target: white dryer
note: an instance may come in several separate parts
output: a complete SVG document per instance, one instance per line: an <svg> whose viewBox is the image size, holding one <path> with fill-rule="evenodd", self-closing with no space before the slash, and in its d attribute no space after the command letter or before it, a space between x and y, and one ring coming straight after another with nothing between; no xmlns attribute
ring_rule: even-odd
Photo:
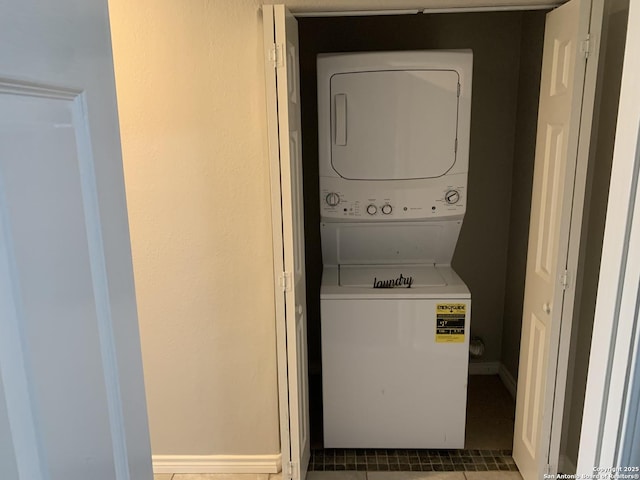
<svg viewBox="0 0 640 480"><path fill-rule="evenodd" d="M471 93L472 53L468 51L414 51L331 54L318 56L319 147L321 234L324 270L321 288L321 307L324 444L327 448L464 448L471 293L450 265L466 208Z"/></svg>

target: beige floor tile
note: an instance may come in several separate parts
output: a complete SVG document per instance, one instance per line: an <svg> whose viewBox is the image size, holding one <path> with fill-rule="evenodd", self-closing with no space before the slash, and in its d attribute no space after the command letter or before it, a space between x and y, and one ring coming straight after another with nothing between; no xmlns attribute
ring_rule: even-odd
<svg viewBox="0 0 640 480"><path fill-rule="evenodd" d="M464 472L367 472L367 480L465 480Z"/></svg>
<svg viewBox="0 0 640 480"><path fill-rule="evenodd" d="M367 480L367 474L363 472L345 471L329 472L308 472L305 480Z"/></svg>
<svg viewBox="0 0 640 480"><path fill-rule="evenodd" d="M466 472L464 473L467 479L468 480L522 480L522 477L519 472L488 471L482 472Z"/></svg>
<svg viewBox="0 0 640 480"><path fill-rule="evenodd" d="M154 480L172 480L172 478L173 474L161 473L159 474L154 474Z"/></svg>

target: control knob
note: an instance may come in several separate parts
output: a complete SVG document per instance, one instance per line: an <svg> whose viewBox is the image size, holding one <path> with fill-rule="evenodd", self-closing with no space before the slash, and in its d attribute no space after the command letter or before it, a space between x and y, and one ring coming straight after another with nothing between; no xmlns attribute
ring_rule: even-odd
<svg viewBox="0 0 640 480"><path fill-rule="evenodd" d="M373 215L377 213L377 208L375 205L371 204L369 205L368 205L366 210L369 215Z"/></svg>
<svg viewBox="0 0 640 480"><path fill-rule="evenodd" d="M460 195L459 191L455 190L450 190L445 193L444 200L445 198L446 203L452 205L457 203L460 199Z"/></svg>
<svg viewBox="0 0 640 480"><path fill-rule="evenodd" d="M327 195L325 199L326 203L330 206L333 207L337 206L340 202L340 196L336 193L331 192Z"/></svg>
<svg viewBox="0 0 640 480"><path fill-rule="evenodd" d="M385 204L382 208L382 213L386 215L390 214L392 211L392 206L389 204Z"/></svg>

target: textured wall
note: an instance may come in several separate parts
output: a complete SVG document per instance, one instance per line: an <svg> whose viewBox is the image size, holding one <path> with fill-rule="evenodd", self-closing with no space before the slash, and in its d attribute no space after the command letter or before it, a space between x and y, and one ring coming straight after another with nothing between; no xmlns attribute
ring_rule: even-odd
<svg viewBox="0 0 640 480"><path fill-rule="evenodd" d="M125 172L153 454L266 454L279 452L269 178L269 164L266 156L264 82L259 2L252 0L193 0L185 3L173 0L109 0Z"/></svg>

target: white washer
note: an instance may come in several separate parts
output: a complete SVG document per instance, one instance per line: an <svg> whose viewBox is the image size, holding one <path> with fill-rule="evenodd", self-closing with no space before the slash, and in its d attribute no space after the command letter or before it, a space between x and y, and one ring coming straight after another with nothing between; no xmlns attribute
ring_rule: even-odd
<svg viewBox="0 0 640 480"><path fill-rule="evenodd" d="M470 297L469 290L450 267L412 266L350 267L326 267L324 271L321 302L324 432L324 445L329 448L464 448L467 380ZM374 278L399 278L400 274L414 278L412 288L394 288L375 290L370 287ZM438 327L438 320L457 324Z"/></svg>
<svg viewBox="0 0 640 480"><path fill-rule="evenodd" d="M464 448L471 293L450 265L466 208L471 92L472 53L468 51L420 51L416 52L379 52L324 55L318 56L318 83L321 234L324 270L321 291L324 445L329 448Z"/></svg>

